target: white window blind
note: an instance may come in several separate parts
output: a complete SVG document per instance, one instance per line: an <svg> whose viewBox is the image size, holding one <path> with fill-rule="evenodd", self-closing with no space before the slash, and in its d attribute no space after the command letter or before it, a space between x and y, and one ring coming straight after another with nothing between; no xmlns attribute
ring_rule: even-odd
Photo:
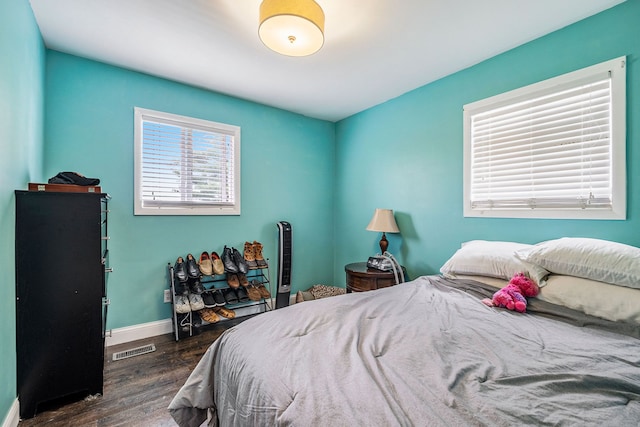
<svg viewBox="0 0 640 427"><path fill-rule="evenodd" d="M185 214L239 214L239 147L240 129L234 126L136 108L136 214L166 215Z"/></svg>
<svg viewBox="0 0 640 427"><path fill-rule="evenodd" d="M625 167L624 162L625 139L624 122L624 100L622 106L622 129L613 129L621 124L619 105L614 103L620 95L619 69L625 59L597 66L564 76L503 95L498 98L465 106L465 162L468 166L465 192L466 216L560 217L577 218L585 214L572 214L571 211L600 211L592 217L619 218L620 206L626 206L624 186ZM615 137L622 138L622 143L615 144ZM612 66L618 67L614 74Z"/></svg>

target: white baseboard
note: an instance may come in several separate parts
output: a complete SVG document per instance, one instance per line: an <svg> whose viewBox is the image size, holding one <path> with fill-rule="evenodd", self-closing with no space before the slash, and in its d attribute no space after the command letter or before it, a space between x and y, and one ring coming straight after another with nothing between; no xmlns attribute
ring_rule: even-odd
<svg viewBox="0 0 640 427"><path fill-rule="evenodd" d="M19 403L18 399L15 399L2 424L2 427L17 427L19 422Z"/></svg>
<svg viewBox="0 0 640 427"><path fill-rule="evenodd" d="M106 347L152 337L165 334L171 334L173 331L171 318L158 321L114 329L107 331L107 336L105 342Z"/></svg>

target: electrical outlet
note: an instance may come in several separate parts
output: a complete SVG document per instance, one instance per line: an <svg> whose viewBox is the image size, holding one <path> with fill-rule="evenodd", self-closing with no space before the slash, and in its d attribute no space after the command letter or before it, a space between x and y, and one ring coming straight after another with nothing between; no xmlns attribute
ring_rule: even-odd
<svg viewBox="0 0 640 427"><path fill-rule="evenodd" d="M165 290L164 291L164 303L170 303L171 301L171 290L167 289Z"/></svg>

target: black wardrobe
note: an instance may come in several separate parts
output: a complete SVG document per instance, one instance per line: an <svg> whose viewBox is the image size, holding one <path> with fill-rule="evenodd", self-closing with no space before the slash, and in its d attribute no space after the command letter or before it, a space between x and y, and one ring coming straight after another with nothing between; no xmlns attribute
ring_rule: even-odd
<svg viewBox="0 0 640 427"><path fill-rule="evenodd" d="M77 400L103 391L104 342L107 307L105 273L108 269L107 194L16 191L16 308L17 386L21 418L32 418L41 404L60 400Z"/></svg>

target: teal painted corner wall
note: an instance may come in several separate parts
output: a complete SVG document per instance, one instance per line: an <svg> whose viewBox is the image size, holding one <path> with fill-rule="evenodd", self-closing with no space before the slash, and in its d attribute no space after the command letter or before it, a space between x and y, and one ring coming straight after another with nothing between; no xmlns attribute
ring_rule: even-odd
<svg viewBox="0 0 640 427"><path fill-rule="evenodd" d="M43 116L44 62L45 52L43 43L31 9L27 1L0 1L0 237L0 272L0 287L2 294L0 301L0 382L0 424L1 426L16 398L15 293L15 189L26 187L27 182L41 178L43 143L42 134Z"/></svg>
<svg viewBox="0 0 640 427"><path fill-rule="evenodd" d="M593 236L640 246L640 64L639 0L629 0L616 7L334 124L45 49L28 1L0 2L0 189L0 267L5 273L0 281L5 296L0 302L0 418L5 418L16 398L15 321L14 189L25 189L28 182L40 182L62 170L73 170L101 179L104 189L112 195L110 221L112 274L108 284L111 303L108 328L118 328L169 318L171 308L162 302L162 291L169 285L165 267L179 255L223 249L224 244L241 248L245 239L264 242L266 255L274 266L276 255L276 221L289 220L294 228L293 291L319 283L345 285L344 264L363 260L378 251L379 234L364 230L376 206L394 209L402 234L388 235L391 250L407 267L411 277L434 273L464 240L493 239L533 242L561 236ZM627 84L627 144L628 218L625 222L462 218L462 108L464 104L622 55L628 55ZM242 127L242 215L233 217L137 217L133 215L133 110L136 106L238 125Z"/></svg>
<svg viewBox="0 0 640 427"><path fill-rule="evenodd" d="M378 252L379 233L366 232L365 228L375 208L394 208L401 233L389 235L390 249L407 268L411 278L438 272L440 267L464 241L475 239L504 240L532 243L563 236L580 236L601 238L640 246L640 175L640 46L637 42L640 38L640 0L630 0L613 8L420 88L339 122L336 126L337 149L336 154L336 205L334 282L345 283L343 266L347 263L362 260ZM465 104L623 55L627 54L627 220L619 221L464 218L462 214L463 155L462 110Z"/></svg>
<svg viewBox="0 0 640 427"><path fill-rule="evenodd" d="M170 305L163 303L163 290L169 287L167 265L191 252L197 259L202 251L221 253L226 244L242 251L244 242L256 240L264 244L264 255L271 260L271 280L276 283L277 222L284 219L292 224L294 232L295 265L292 272L292 287L294 291L331 280L332 252L325 250L333 244L332 224L335 145L334 124L115 67L49 50L47 56L44 174L48 177L64 170L78 171L86 176L100 178L103 190L111 195L109 225L110 263L114 270L108 278L108 293L111 301L107 328L117 328L170 318ZM134 110L135 106L241 126L241 192L242 214L238 216L133 216Z"/></svg>

